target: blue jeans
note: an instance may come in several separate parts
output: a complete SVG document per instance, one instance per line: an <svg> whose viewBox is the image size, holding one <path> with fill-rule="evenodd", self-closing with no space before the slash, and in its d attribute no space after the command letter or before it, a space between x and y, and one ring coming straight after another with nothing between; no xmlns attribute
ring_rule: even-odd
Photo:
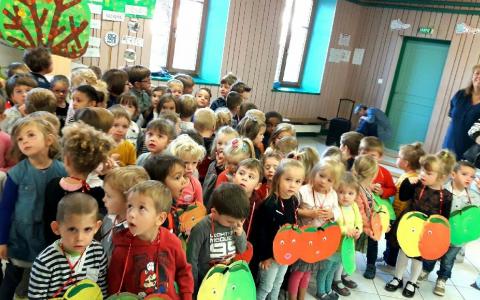
<svg viewBox="0 0 480 300"><path fill-rule="evenodd" d="M278 299L283 280L288 268L288 266L281 265L274 261L273 261L271 265L267 270L259 269L258 276L258 281L259 281L256 294L256 300L262 300L266 299L268 295L270 295L269 300Z"/></svg>
<svg viewBox="0 0 480 300"><path fill-rule="evenodd" d="M332 284L334 279L335 273L338 268L340 264L341 259L340 254L336 253L328 259L321 262L321 267L316 276L317 288L317 295L321 295L330 293L332 289Z"/></svg>
<svg viewBox="0 0 480 300"><path fill-rule="evenodd" d="M440 268L437 273L439 279L447 280L447 279L451 278L451 275L455 260L456 257L461 248L462 247L458 247L450 246L448 250L440 260ZM437 260L429 261L431 260L423 260L423 270L429 273L434 269Z"/></svg>

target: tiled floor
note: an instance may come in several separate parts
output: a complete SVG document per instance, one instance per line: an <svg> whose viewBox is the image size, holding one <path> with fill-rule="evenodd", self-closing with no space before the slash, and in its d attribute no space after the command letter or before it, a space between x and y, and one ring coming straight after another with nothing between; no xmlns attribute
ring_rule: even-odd
<svg viewBox="0 0 480 300"><path fill-rule="evenodd" d="M475 289L470 286L475 280L480 273L480 240L467 245L466 253L466 257L463 263L456 263L452 272L452 276L451 280L447 281L446 294L443 299L452 300L460 300L464 299L471 300L475 300L480 299L480 291ZM357 289L351 290L352 294L348 297L340 297L347 299L372 300L405 299L401 293L401 289L393 293L389 292L384 289L386 282L390 280L392 276L388 271L377 268L377 277L373 280L366 280L362 275L366 265L366 259L364 254L357 253L357 271L351 276L359 285ZM430 274L428 281L419 283L420 287L413 299L442 299L432 293L436 278L436 270ZM327 147L322 143L323 139L316 137L299 137L300 146L314 146L321 153ZM306 299L310 300L315 299L315 284L313 279ZM379 245L379 255L382 253L385 245L383 240ZM394 157L385 158L391 160ZM283 299L284 295L280 297Z"/></svg>

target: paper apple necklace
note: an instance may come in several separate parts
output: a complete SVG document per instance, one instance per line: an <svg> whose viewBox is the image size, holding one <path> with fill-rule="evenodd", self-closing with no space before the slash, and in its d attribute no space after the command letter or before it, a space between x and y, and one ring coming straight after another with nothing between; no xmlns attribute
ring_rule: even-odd
<svg viewBox="0 0 480 300"><path fill-rule="evenodd" d="M375 205L374 199L370 191L369 191L361 185L360 186L367 198L368 211L366 209L367 217L369 218L372 231L372 239L379 241L381 238L383 233L386 229L382 223L382 218L381 214L387 214L387 218L389 219L388 215L388 211L385 211Z"/></svg>

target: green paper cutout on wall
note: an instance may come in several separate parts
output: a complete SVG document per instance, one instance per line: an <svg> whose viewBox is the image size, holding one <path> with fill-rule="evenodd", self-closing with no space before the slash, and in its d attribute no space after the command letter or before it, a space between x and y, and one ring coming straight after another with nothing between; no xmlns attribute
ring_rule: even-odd
<svg viewBox="0 0 480 300"><path fill-rule="evenodd" d="M2 33L2 38L6 44L15 48L24 49L33 48L42 46L50 49L52 53L61 56L71 58L77 58L83 55L87 51L90 32L90 24L91 14L87 1L76 0L3 0L0 3L0 30Z"/></svg>
<svg viewBox="0 0 480 300"><path fill-rule="evenodd" d="M341 254L342 262L345 272L349 275L353 274L354 273L356 269L355 252L355 240L351 237L344 236L342 239L341 246Z"/></svg>

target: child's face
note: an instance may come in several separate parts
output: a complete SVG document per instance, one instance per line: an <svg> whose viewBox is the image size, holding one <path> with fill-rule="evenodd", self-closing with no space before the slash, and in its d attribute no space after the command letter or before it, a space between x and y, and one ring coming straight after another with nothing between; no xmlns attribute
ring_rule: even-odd
<svg viewBox="0 0 480 300"><path fill-rule="evenodd" d="M244 159L249 158L247 157L238 159L237 157L226 157L225 160L225 169L229 174L233 175L237 170L239 162L243 160Z"/></svg>
<svg viewBox="0 0 480 300"><path fill-rule="evenodd" d="M273 131L274 131L276 127L280 122L280 120L278 118L274 117L270 117L266 122L266 132L270 135L271 135Z"/></svg>
<svg viewBox="0 0 480 300"><path fill-rule="evenodd" d="M148 91L151 89L151 78L149 77L148 77L144 78L144 79L140 81L140 86L139 86L141 90Z"/></svg>
<svg viewBox="0 0 480 300"><path fill-rule="evenodd" d="M126 201L125 197L123 193L115 189L106 181L104 184L105 197L104 195L103 201L108 212L108 214L116 215L123 219L126 213L127 207Z"/></svg>
<svg viewBox="0 0 480 300"><path fill-rule="evenodd" d="M382 154L375 150L372 150L368 151L363 149L359 151L360 156L361 155L369 155L374 158L377 162L380 162L382 160L383 156Z"/></svg>
<svg viewBox="0 0 480 300"><path fill-rule="evenodd" d="M23 105L25 102L27 95L27 94L32 88L32 87L24 85L18 85L14 87L11 95L11 99L13 102L15 104L19 106Z"/></svg>
<svg viewBox="0 0 480 300"><path fill-rule="evenodd" d="M142 240L151 241L156 238L159 228L166 218L167 214L164 212L157 212L153 201L150 197L137 193L130 194L127 199L127 219L130 232L135 236Z"/></svg>
<svg viewBox="0 0 480 300"><path fill-rule="evenodd" d="M357 197L357 193L355 189L351 187L347 186L342 186L338 189L337 193L340 206L346 206L344 207L350 206L352 205Z"/></svg>
<svg viewBox="0 0 480 300"><path fill-rule="evenodd" d="M281 131L274 141L275 144L280 140L285 137L289 137L293 136L293 133L289 131L283 131L282 133Z"/></svg>
<svg viewBox="0 0 480 300"><path fill-rule="evenodd" d="M186 176L185 171L185 167L181 165L175 164L171 169L165 179L165 184L170 190L174 199L178 199L182 193L183 190L186 186L188 182L188 178Z"/></svg>
<svg viewBox="0 0 480 300"><path fill-rule="evenodd" d="M176 99L178 99L182 96L183 92L183 88L179 85L173 85L170 89L172 96Z"/></svg>
<svg viewBox="0 0 480 300"><path fill-rule="evenodd" d="M304 180L305 172L303 168L291 167L286 169L280 177L279 182L279 191L278 193L281 199L288 199L296 194L302 185Z"/></svg>
<svg viewBox="0 0 480 300"><path fill-rule="evenodd" d="M212 216L215 221L221 225L228 228L234 228L238 226L239 224L243 224L244 220L239 219L223 214L219 214L217 210L214 208L212 208Z"/></svg>
<svg viewBox="0 0 480 300"><path fill-rule="evenodd" d="M264 138L265 130L266 132L266 127L264 126L263 125L260 129L259 133L257 135L253 141L254 145L257 145L262 143Z"/></svg>
<svg viewBox="0 0 480 300"><path fill-rule="evenodd" d="M166 101L168 102L164 102L160 112L171 112L175 113L176 107L176 106L174 101Z"/></svg>
<svg viewBox="0 0 480 300"><path fill-rule="evenodd" d="M198 108L201 108L208 107L210 103L210 96L208 92L204 90L199 90L196 95L196 99Z"/></svg>
<svg viewBox="0 0 480 300"><path fill-rule="evenodd" d="M230 89L230 85L223 83L225 84L221 84L220 88L220 92L221 98L222 96L225 100L226 98L226 97Z"/></svg>
<svg viewBox="0 0 480 300"><path fill-rule="evenodd" d="M216 160L218 165L223 165L224 163L224 157L223 152L225 147L231 139L232 140L235 136L233 135L225 134L221 134L217 137L215 146L216 152Z"/></svg>
<svg viewBox="0 0 480 300"><path fill-rule="evenodd" d="M147 130L145 138L145 144L147 147L148 151L154 154L158 154L165 150L167 147L169 143L169 138L167 135L155 130Z"/></svg>
<svg viewBox="0 0 480 300"><path fill-rule="evenodd" d="M65 82L59 81L57 81L52 87L52 91L55 95L58 103L62 103L66 102L66 98L68 94L68 88Z"/></svg>
<svg viewBox="0 0 480 300"><path fill-rule="evenodd" d="M248 100L250 97L250 92L245 91L239 95L241 96L241 97L243 101L244 102L248 101Z"/></svg>
<svg viewBox="0 0 480 300"><path fill-rule="evenodd" d="M154 91L152 94L152 105L155 109L156 108L159 102L160 98L163 94L163 92L161 91Z"/></svg>
<svg viewBox="0 0 480 300"><path fill-rule="evenodd" d="M465 189L470 187L470 185L475 178L475 172L476 170L470 167L466 166L461 166L457 171L453 171L451 175L454 183L457 187L461 187Z"/></svg>
<svg viewBox="0 0 480 300"><path fill-rule="evenodd" d="M84 252L86 248L90 245L96 233L101 225L101 221L97 220L97 215L93 213L91 214L72 214L65 217L64 221L60 222L54 221L52 224L52 229L56 234L61 236L61 243L66 251L80 254Z"/></svg>
<svg viewBox="0 0 480 300"><path fill-rule="evenodd" d="M74 91L72 96L73 106L74 110L76 110L88 107L93 107L96 105L95 101L91 101L91 99L84 93L77 90L75 91Z"/></svg>
<svg viewBox="0 0 480 300"><path fill-rule="evenodd" d="M33 125L27 125L21 129L17 137L16 136L16 141L21 152L28 157L33 157L39 155L48 155L49 146L52 144L52 140L46 137L38 127Z"/></svg>
<svg viewBox="0 0 480 300"><path fill-rule="evenodd" d="M428 171L423 168L422 168L420 172L420 176L419 176L422 183L427 186L430 186L435 184L438 183L438 182L440 178L439 173L435 171Z"/></svg>
<svg viewBox="0 0 480 300"><path fill-rule="evenodd" d="M131 104L124 104L122 105L121 105L127 112L129 114L130 118L134 118L132 117L136 116L137 112L137 108Z"/></svg>
<svg viewBox="0 0 480 300"><path fill-rule="evenodd" d="M409 166L408 163L409 162L405 160L404 155L401 151L400 151L397 158L396 163L397 167L403 170L403 171L407 171Z"/></svg>
<svg viewBox="0 0 480 300"><path fill-rule="evenodd" d="M244 166L240 166L235 173L233 177L233 183L238 185L245 190L245 191L249 197L251 196L254 191L255 190L259 188L261 184L259 175L260 176L257 170L253 169L249 169Z"/></svg>
<svg viewBox="0 0 480 300"><path fill-rule="evenodd" d="M269 157L265 159L264 166L264 174L267 181L271 182L271 181L280 162L274 157Z"/></svg>
<svg viewBox="0 0 480 300"><path fill-rule="evenodd" d="M318 192L326 194L327 193L333 188L334 180L334 179L331 173L326 170L320 170L315 176L313 180L313 189Z"/></svg>
<svg viewBox="0 0 480 300"><path fill-rule="evenodd" d="M181 159L184 161L185 167L185 175L189 176L193 176L194 173L197 168L199 161L197 158L190 155L182 155Z"/></svg>
<svg viewBox="0 0 480 300"><path fill-rule="evenodd" d="M125 118L118 118L114 119L112 127L109 129L109 133L117 143L122 141L125 137L128 131L130 124L129 120Z"/></svg>

